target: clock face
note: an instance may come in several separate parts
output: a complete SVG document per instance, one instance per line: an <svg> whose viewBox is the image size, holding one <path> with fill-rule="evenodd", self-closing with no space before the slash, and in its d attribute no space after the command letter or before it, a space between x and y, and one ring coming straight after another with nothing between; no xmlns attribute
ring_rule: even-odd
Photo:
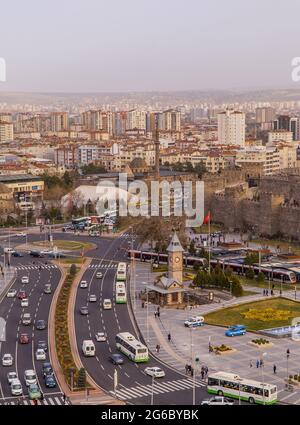
<svg viewBox="0 0 300 425"><path fill-rule="evenodd" d="M180 262L180 257L175 257L175 261L176 263Z"/></svg>

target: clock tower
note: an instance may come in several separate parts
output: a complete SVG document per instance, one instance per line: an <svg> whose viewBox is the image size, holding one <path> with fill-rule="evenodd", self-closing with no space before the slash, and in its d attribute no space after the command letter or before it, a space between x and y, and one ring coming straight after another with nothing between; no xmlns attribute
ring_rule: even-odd
<svg viewBox="0 0 300 425"><path fill-rule="evenodd" d="M184 250L182 246L176 233L175 232L167 249L168 253L168 279L177 280L181 284L183 280L183 252Z"/></svg>

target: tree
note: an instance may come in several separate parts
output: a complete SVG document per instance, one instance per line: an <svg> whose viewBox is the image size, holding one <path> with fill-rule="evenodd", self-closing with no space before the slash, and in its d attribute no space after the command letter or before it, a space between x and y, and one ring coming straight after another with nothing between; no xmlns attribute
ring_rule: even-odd
<svg viewBox="0 0 300 425"><path fill-rule="evenodd" d="M257 253L249 253L249 251L246 255L245 260L245 264L248 265L252 265L259 262L259 254Z"/></svg>
<svg viewBox="0 0 300 425"><path fill-rule="evenodd" d="M79 371L78 376L78 387L83 388L87 387L86 386L86 370L83 368L82 367Z"/></svg>
<svg viewBox="0 0 300 425"><path fill-rule="evenodd" d="M259 272L257 276L257 281L260 282L264 282L265 280L265 276L263 272Z"/></svg>
<svg viewBox="0 0 300 425"><path fill-rule="evenodd" d="M245 274L247 278L252 280L253 278L254 280L255 274L255 273L252 267L250 267L246 272Z"/></svg>
<svg viewBox="0 0 300 425"><path fill-rule="evenodd" d="M94 174L105 173L106 171L105 167L102 165L98 165L93 163L89 163L91 164L84 165L81 169L82 174L85 175Z"/></svg>
<svg viewBox="0 0 300 425"><path fill-rule="evenodd" d="M72 264L70 267L70 274L71 276L75 276L77 272L77 268L75 264Z"/></svg>
<svg viewBox="0 0 300 425"><path fill-rule="evenodd" d="M193 256L194 256L196 252L195 243L194 239L192 239L190 243L189 249L189 253Z"/></svg>
<svg viewBox="0 0 300 425"><path fill-rule="evenodd" d="M204 175L207 171L205 164L201 161L200 163L196 164L195 168L194 166L194 171L198 174L198 178L202 179L203 173Z"/></svg>

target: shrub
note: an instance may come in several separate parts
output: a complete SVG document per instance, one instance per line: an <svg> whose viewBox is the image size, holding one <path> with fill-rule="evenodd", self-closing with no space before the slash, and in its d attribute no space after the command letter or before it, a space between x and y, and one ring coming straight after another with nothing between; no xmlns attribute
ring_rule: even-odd
<svg viewBox="0 0 300 425"><path fill-rule="evenodd" d="M78 377L78 387L81 388L85 388L86 386L86 372L84 368L82 368L79 370Z"/></svg>
<svg viewBox="0 0 300 425"><path fill-rule="evenodd" d="M71 276L75 276L75 275L77 272L77 268L75 264L72 264L70 267L70 274ZM68 278L67 276L67 280L68 282Z"/></svg>
<svg viewBox="0 0 300 425"><path fill-rule="evenodd" d="M253 268L250 267L246 272L245 274L247 278L252 280L253 278L254 280L255 274L255 273L253 269Z"/></svg>

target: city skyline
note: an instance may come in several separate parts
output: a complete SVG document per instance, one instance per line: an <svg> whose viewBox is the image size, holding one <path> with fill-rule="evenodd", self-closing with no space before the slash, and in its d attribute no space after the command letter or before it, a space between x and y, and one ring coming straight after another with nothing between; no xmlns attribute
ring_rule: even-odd
<svg viewBox="0 0 300 425"><path fill-rule="evenodd" d="M226 6L215 0L209 3L190 0L187 5L177 1L169 1L159 4L156 0L150 5L130 0L130 7L117 0L107 3L91 0L84 4L79 1L66 1L62 4L55 1L45 3L42 10L37 9L35 1L31 0L25 4L7 3L2 8L3 21L0 30L0 39L5 40L0 47L0 56L6 60L6 82L0 83L0 91L49 92L108 92L173 91L207 89L246 89L264 87L292 87L297 89L298 84L292 81L292 59L300 55L297 43L297 17L300 11L300 5L294 0L288 0L289 7L266 0L245 5L233 0L226 1ZM286 20L282 19L287 9L291 12ZM45 16L48 23L45 27Z"/></svg>

